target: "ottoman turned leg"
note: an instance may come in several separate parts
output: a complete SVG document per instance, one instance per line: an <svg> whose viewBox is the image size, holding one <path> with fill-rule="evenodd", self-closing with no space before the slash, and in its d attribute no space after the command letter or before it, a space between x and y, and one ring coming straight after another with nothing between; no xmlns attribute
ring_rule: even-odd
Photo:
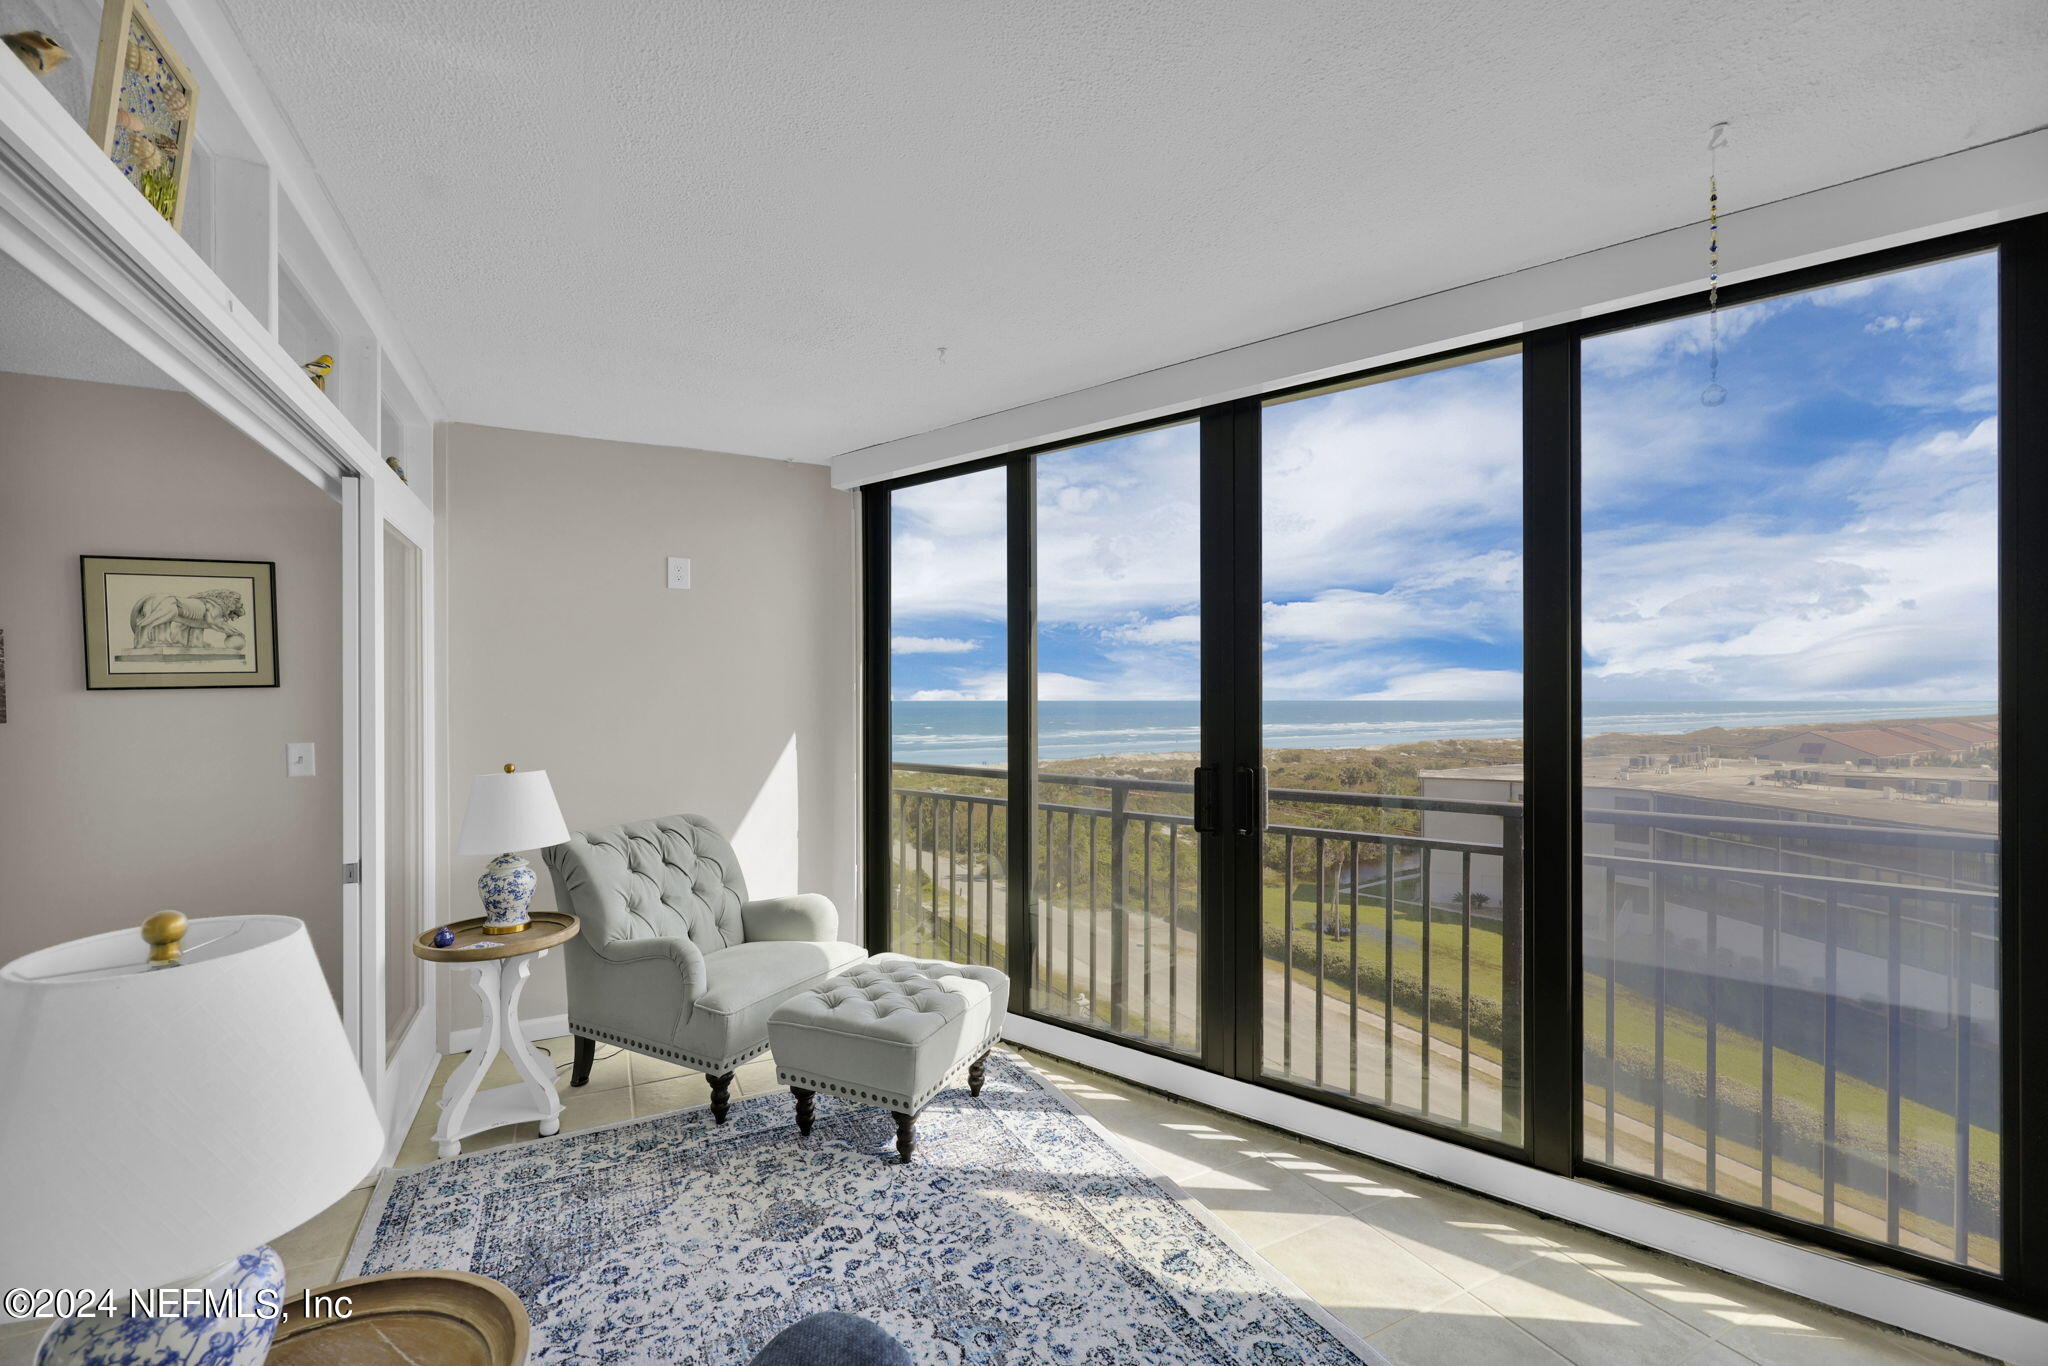
<svg viewBox="0 0 2048 1366"><path fill-rule="evenodd" d="M896 1145L902 1163L906 1164L910 1162L914 1149L914 1131L915 1115L892 1111L896 1130Z"/></svg>
<svg viewBox="0 0 2048 1366"><path fill-rule="evenodd" d="M977 1097L981 1094L985 1080L985 1066L991 1051L984 1053L971 1064L968 1073L968 1083L971 1096Z"/></svg>
<svg viewBox="0 0 2048 1366"><path fill-rule="evenodd" d="M812 1130L815 1114L815 1091L792 1086L791 1091L795 1101L797 1122L801 1135L808 1136Z"/></svg>
<svg viewBox="0 0 2048 1366"><path fill-rule="evenodd" d="M596 1043L595 1039L576 1035L573 1044L573 1052L570 1081L572 1088L586 1086L593 1065Z"/></svg>
<svg viewBox="0 0 2048 1366"><path fill-rule="evenodd" d="M715 1123L723 1125L726 1121L729 1107L729 1090L736 1074L732 1070L720 1074L710 1075L708 1079L711 1093L710 1107Z"/></svg>

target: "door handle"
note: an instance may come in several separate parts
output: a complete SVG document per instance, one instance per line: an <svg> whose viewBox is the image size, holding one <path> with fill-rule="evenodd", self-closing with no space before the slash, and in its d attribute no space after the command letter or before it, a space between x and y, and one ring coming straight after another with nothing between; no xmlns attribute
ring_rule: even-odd
<svg viewBox="0 0 2048 1366"><path fill-rule="evenodd" d="M1239 829L1240 834L1263 834L1269 827L1269 772L1266 766L1240 766L1238 771L1242 787L1242 804L1240 809L1249 824Z"/></svg>
<svg viewBox="0 0 2048 1366"><path fill-rule="evenodd" d="M1214 834L1217 829L1215 814L1215 765L1199 765L1193 772L1193 828L1197 834Z"/></svg>

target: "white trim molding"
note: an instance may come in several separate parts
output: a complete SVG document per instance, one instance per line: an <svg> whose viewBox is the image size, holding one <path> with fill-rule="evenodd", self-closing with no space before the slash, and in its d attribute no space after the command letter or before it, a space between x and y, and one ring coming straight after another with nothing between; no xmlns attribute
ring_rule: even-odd
<svg viewBox="0 0 2048 1366"><path fill-rule="evenodd" d="M1384 307L841 455L831 462L833 486L843 489L1190 411L1195 408L1518 335L1534 328L1586 318L1701 290L1701 224L1695 223ZM1735 283L2048 210L2048 130L2041 130L1724 215L1725 242L1742 245L1723 283Z"/></svg>
<svg viewBox="0 0 2048 1366"><path fill-rule="evenodd" d="M1885 1324L2022 1366L2048 1366L2048 1325L2034 1318L1989 1305L1938 1285L1752 1231L1589 1181L1567 1178L1457 1144L1012 1013L1002 1030L1005 1039L1217 1110L1286 1131L1795 1294Z"/></svg>

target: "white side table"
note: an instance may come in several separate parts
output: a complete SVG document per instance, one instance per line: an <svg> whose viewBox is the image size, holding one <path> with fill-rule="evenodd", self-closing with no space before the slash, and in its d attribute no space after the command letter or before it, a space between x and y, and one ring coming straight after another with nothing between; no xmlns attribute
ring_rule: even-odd
<svg viewBox="0 0 2048 1366"><path fill-rule="evenodd" d="M577 916L559 912L534 912L527 928L515 934L486 935L482 917L454 923L455 942L446 948L433 945L433 930L416 937L413 948L419 958L465 966L484 1012L479 1043L448 1079L439 1102L442 1113L434 1134L440 1158L457 1156L463 1138L493 1128L537 1119L542 1136L558 1133L561 1103L555 1083L555 1068L534 1050L519 1027L518 1004L533 963L580 931ZM508 1056L521 1081L480 1091L482 1079L500 1050Z"/></svg>

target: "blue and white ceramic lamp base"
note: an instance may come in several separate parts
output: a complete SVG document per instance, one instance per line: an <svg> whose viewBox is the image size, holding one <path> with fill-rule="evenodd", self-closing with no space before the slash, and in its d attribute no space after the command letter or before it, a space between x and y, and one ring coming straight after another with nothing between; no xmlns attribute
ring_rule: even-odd
<svg viewBox="0 0 2048 1366"><path fill-rule="evenodd" d="M478 888L485 910L485 932L496 934L516 933L526 928L530 920L529 908L537 883L537 876L528 861L514 853L504 853L491 861L479 879Z"/></svg>
<svg viewBox="0 0 2048 1366"><path fill-rule="evenodd" d="M287 1276L278 1254L266 1244L221 1267L192 1289L205 1292L209 1299L197 1301L230 1311L226 1314L207 1312L187 1315L82 1317L58 1321L43 1338L36 1359L37 1366L155 1366L159 1363L202 1364L206 1366L254 1366L265 1359L277 1328Z"/></svg>

